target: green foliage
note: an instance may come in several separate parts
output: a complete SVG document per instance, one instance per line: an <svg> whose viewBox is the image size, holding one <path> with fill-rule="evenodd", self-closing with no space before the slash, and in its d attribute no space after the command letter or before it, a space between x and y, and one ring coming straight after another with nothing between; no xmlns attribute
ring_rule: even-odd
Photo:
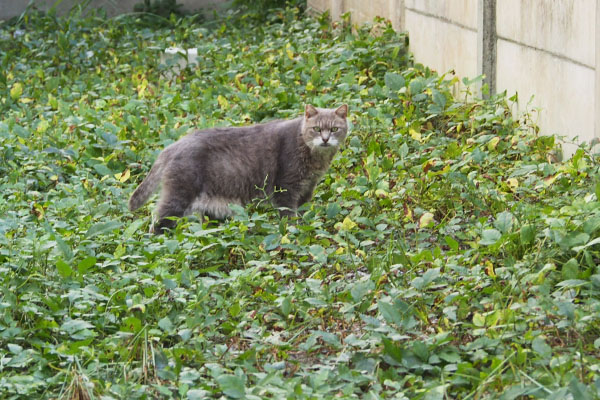
<svg viewBox="0 0 600 400"><path fill-rule="evenodd" d="M232 4L236 7L240 7L254 14L260 14L264 15L265 11L275 8L295 7L302 8L306 7L306 0L233 0Z"/></svg>
<svg viewBox="0 0 600 400"><path fill-rule="evenodd" d="M555 137L538 136L528 116L513 117L511 101L501 94L487 101L454 97L457 80L412 63L406 51L407 40L381 21L353 30L346 23L332 28L326 20L306 18L293 7L270 13L263 22L239 13L201 25L191 18L173 19L170 27L148 28L134 20L25 15L20 26L0 26L0 294L0 393L2 398L394 398L401 399L486 398L598 398L600 212L598 159L583 147L567 162L555 161ZM263 203L237 209L236 217L220 223L188 218L171 234L157 237L147 234L151 205L132 215L126 209L127 199L160 150L194 127L247 123L298 115L306 101L319 106L351 105L352 133L300 219L282 219ZM158 62L161 50L170 46L199 47L198 67L176 73Z"/></svg>
<svg viewBox="0 0 600 400"><path fill-rule="evenodd" d="M177 4L177 0L143 0L143 1L134 5L134 11L139 12L145 12L155 14L167 18L169 18L171 14L181 15L181 5Z"/></svg>

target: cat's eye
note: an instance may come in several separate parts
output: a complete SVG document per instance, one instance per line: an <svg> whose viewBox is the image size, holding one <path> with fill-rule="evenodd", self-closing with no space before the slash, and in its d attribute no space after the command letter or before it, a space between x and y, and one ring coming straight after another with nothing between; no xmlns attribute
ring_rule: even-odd
<svg viewBox="0 0 600 400"><path fill-rule="evenodd" d="M336 132L340 129L337 127L332 127L331 130L331 132Z"/></svg>
<svg viewBox="0 0 600 400"><path fill-rule="evenodd" d="M321 128L317 126L316 126L312 128L315 130L313 131L320 132L321 132Z"/></svg>

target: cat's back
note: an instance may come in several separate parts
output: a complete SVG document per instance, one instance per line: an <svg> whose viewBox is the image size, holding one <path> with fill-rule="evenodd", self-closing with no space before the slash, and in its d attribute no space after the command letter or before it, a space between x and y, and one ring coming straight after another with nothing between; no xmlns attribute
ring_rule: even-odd
<svg viewBox="0 0 600 400"><path fill-rule="evenodd" d="M293 136L298 133L301 127L302 118L287 120L276 120L263 123L245 126L218 127L199 130L194 131L185 136L178 141L182 146L205 147L225 146L231 148L238 146L248 149L246 146L254 144L262 146L267 146L287 137Z"/></svg>
<svg viewBox="0 0 600 400"><path fill-rule="evenodd" d="M203 170L204 179L210 179L214 174L215 182L224 177L230 179L237 177L246 179L254 188L255 180L263 180L266 175L272 176L276 174L281 155L290 153L287 149L294 146L298 139L302 126L302 117L290 120L277 120L248 126L211 128L192 132L166 148L160 156L174 174L179 176L184 172Z"/></svg>

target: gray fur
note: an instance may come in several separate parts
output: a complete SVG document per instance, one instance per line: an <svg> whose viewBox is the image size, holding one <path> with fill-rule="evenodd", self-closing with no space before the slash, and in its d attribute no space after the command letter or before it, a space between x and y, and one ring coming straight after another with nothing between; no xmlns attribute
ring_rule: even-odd
<svg viewBox="0 0 600 400"><path fill-rule="evenodd" d="M174 227L176 222L167 218L172 216L179 217L195 212L215 218L223 218L232 214L228 204L244 205L256 198L263 197L263 190L272 198L275 206L282 208L281 214L295 214L298 207L312 198L314 188L329 166L334 155L348 132L346 119L348 108L344 105L336 109L322 109L307 105L304 116L290 120L280 120L244 127L215 128L192 132L166 148L161 152L148 175L135 191L129 201L129 207L132 211L142 206L161 184L160 199L157 208L158 220L155 232L160 233L166 228Z"/></svg>

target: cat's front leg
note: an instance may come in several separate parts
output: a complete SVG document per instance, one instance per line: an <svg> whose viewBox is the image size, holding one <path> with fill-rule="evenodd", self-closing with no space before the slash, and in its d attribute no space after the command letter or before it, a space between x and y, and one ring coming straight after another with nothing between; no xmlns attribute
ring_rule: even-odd
<svg viewBox="0 0 600 400"><path fill-rule="evenodd" d="M292 217L297 216L297 209L299 205L299 199L295 195L288 191L284 190L285 191L276 192L274 195L274 205L279 209L279 213L281 217L287 216L288 217Z"/></svg>

